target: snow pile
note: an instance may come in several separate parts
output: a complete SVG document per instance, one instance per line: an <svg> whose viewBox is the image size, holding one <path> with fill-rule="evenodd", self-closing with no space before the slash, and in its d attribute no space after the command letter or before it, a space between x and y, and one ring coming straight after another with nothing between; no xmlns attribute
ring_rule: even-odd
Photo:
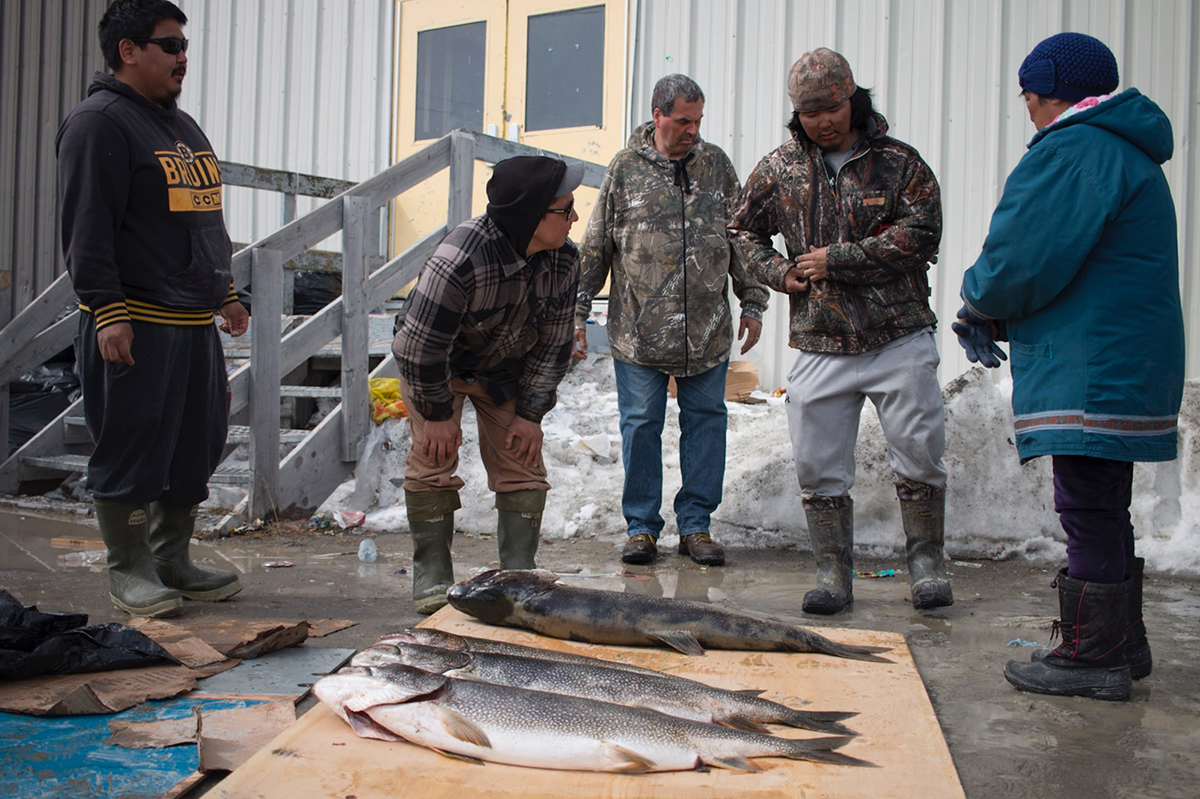
<svg viewBox="0 0 1200 799"><path fill-rule="evenodd" d="M1021 466L1013 442L1010 384L994 385L983 369L975 368L945 386L948 482L946 547L952 558L1002 558L1026 555L1065 561L1065 539L1053 510L1050 460L1044 457ZM610 356L593 354L574 368L560 386L558 406L544 419L544 454L552 487L543 521L543 536L551 539L594 538L622 543L626 531L620 505L623 472L615 382ZM712 519L715 539L731 547L810 547L793 464L784 400L755 393L761 404L730 404L724 501ZM1200 384L1188 383L1180 423L1180 459L1172 463L1136 465L1132 513L1140 552L1154 569L1200 574L1200 533L1194 520L1200 517L1200 440ZM389 421L373 429L355 479L341 486L321 509L350 508L367 511L367 530L407 531L402 482L409 441L407 422ZM855 539L859 550L884 557L903 553L903 533L886 446L873 405L865 403L856 450ZM466 483L454 524L463 532L491 534L495 531L494 498L479 458L474 413L466 404L459 475ZM669 398L667 424L663 435L665 532L661 544L669 548L678 542L671 502L680 485L677 403Z"/></svg>

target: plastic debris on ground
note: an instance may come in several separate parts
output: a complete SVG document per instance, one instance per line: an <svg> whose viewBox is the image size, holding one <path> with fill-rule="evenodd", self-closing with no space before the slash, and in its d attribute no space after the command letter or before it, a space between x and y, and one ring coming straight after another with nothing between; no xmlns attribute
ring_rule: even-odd
<svg viewBox="0 0 1200 799"><path fill-rule="evenodd" d="M1040 647L1042 644L1019 638L1015 638L1007 643L1008 647L1018 646L1025 647Z"/></svg>
<svg viewBox="0 0 1200 799"><path fill-rule="evenodd" d="M401 397L399 380L394 378L373 378L368 381L371 397L371 419L377 425L388 419L399 419L407 417L407 410Z"/></svg>
<svg viewBox="0 0 1200 799"><path fill-rule="evenodd" d="M356 511L322 511L313 515L307 523L310 529L323 531L327 530L332 531L335 526L340 529L347 529L362 526L365 521L365 513Z"/></svg>
<svg viewBox="0 0 1200 799"><path fill-rule="evenodd" d="M880 578L895 577L895 569L884 569L886 570L866 571L854 571L854 578Z"/></svg>
<svg viewBox="0 0 1200 799"><path fill-rule="evenodd" d="M230 530L230 535L241 535L249 533L262 531L266 529L266 524L260 519L256 519L251 522L235 527Z"/></svg>
<svg viewBox="0 0 1200 799"><path fill-rule="evenodd" d="M271 561L263 564L263 568L269 569L280 568L290 568L294 566L294 563L287 561Z"/></svg>

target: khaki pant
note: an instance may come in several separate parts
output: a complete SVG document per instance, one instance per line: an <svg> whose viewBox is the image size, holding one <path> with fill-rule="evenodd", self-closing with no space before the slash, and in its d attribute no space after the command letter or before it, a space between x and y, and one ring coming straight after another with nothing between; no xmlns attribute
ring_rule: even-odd
<svg viewBox="0 0 1200 799"><path fill-rule="evenodd" d="M452 378L453 418L461 427L464 401L469 397L475 410L479 435L480 455L487 473L489 489L498 494L530 489L550 490L544 465L529 469L514 456L516 449L506 450L505 439L508 428L515 416L516 399L497 406L480 383ZM407 461L404 489L413 492L459 490L465 483L456 475L459 459L457 454L439 468L423 455L425 420L411 405L407 405L412 444ZM408 396L409 386L401 379L401 395Z"/></svg>

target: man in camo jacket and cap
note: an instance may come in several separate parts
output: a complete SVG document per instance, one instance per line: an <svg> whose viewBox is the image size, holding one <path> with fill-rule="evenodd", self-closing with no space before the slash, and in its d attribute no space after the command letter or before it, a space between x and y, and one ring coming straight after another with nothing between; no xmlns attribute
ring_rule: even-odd
<svg viewBox="0 0 1200 799"><path fill-rule="evenodd" d="M675 377L680 414L680 464L682 485L674 501L681 553L704 565L723 565L725 550L710 537L710 518L722 498L726 434L725 378L733 340L732 320L728 297L729 280L742 305L739 329L743 355L758 341L769 292L747 276L726 231L741 186L727 154L698 136L705 101L700 87L687 76L675 74L659 79L652 94L653 119L634 130L628 144L610 163L582 244L580 289L576 315L576 358L587 356L586 324L595 295L611 277L607 330L614 358L625 474L622 504L628 536L621 558L628 564L653 561L662 529L662 434L669 378Z"/></svg>
<svg viewBox="0 0 1200 799"><path fill-rule="evenodd" d="M928 271L936 256L941 234L940 190L932 171L913 148L888 136L886 119L874 111L869 90L856 86L849 63L839 54L823 47L803 55L790 69L787 85L794 112L788 126L793 138L764 158L750 175L732 226L747 271L773 289L790 295L790 345L800 351L787 380L787 403L796 469L818 570L817 587L805 595L802 608L808 613L835 614L852 604L854 448L864 399L874 402L887 440L905 530L912 602L917 610L951 605L954 599L943 562L945 470L942 460L945 443L943 404L936 373L939 360L933 334L936 318L930 307ZM775 250L770 239L780 233L786 243L786 257Z"/></svg>

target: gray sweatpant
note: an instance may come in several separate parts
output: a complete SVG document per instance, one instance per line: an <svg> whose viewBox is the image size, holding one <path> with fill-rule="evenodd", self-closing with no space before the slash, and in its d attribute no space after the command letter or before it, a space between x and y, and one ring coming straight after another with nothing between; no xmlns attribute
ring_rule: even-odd
<svg viewBox="0 0 1200 799"><path fill-rule="evenodd" d="M848 497L855 480L855 445L863 402L868 398L875 404L888 445L889 462L898 477L941 488L946 484L946 470L942 462L945 445L944 407L936 372L939 362L933 331L928 328L898 339L876 350L857 355L836 355L800 352L788 376L786 403L796 469L803 497Z"/></svg>

